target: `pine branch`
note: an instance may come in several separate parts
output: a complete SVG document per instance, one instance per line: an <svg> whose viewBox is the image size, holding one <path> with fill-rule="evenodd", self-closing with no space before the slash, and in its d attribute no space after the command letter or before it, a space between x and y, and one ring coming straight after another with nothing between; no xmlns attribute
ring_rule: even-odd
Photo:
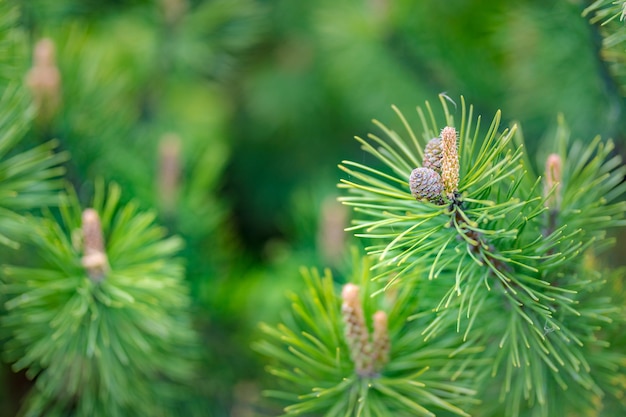
<svg viewBox="0 0 626 417"><path fill-rule="evenodd" d="M588 17L591 23L599 25L599 29L602 36L602 45L601 56L609 65L609 69L616 80L621 90L622 94L626 94L626 49L624 43L626 40L626 26L624 26L624 21L626 17L626 1L620 0L596 0L583 11L583 16Z"/></svg>
<svg viewBox="0 0 626 417"><path fill-rule="evenodd" d="M426 112L418 108L425 145L400 116L410 139L403 139L396 133L382 126L387 141L371 136L369 141L357 138L365 151L377 158L387 169L378 169L346 161L340 166L351 177L340 184L349 194L340 200L354 208L357 215L351 230L358 231L357 236L375 242L366 249L380 260L373 268L383 270L374 279L383 280L386 291L402 285L420 285L422 280L443 280L448 290L434 289L436 317L424 331L427 338L436 336L453 321L467 342L480 341L496 348L490 353L495 360L487 374L505 378L499 384L501 402L506 400L509 414L518 416L520 404L537 405L533 415L547 416L550 409L547 393L554 386L574 392L587 390L590 395L580 397L590 408L593 403L589 396L602 393L586 363L587 348L594 345L594 333L604 320L599 316L584 320L586 306L578 301L591 289L594 280L581 273L583 253L593 247L598 250L611 243L605 239L605 230L624 225L625 202L612 202L623 193L624 170L618 157L610 157L612 143L603 144L597 138L586 147L576 143L570 145L567 130L562 123L555 142L562 153L553 156L562 162L562 171L552 168L546 186L526 168L521 137L515 138L516 127L498 134L500 114L496 114L486 134L480 134L480 117L473 128L472 107L467 108L462 98L458 148L460 163L458 190L442 187L439 195L420 178L412 176L420 169L439 170L432 157L445 158L445 153L431 152L436 139L428 139L444 125L454 126L454 120L444 97L440 97L446 122L438 122L427 102ZM503 312L493 325L485 326L486 315L495 310ZM423 155L423 167L410 172L419 155ZM510 386L517 380L526 382L516 390ZM394 273L391 279L386 271L390 268Z"/></svg>
<svg viewBox="0 0 626 417"><path fill-rule="evenodd" d="M458 346L458 338L452 332L448 336L425 342L420 331L427 325L428 317L406 319L422 306L412 291L400 291L385 298L370 299L368 295L375 289L368 271L371 264L371 258L355 259L354 283L346 284L339 298L330 272L326 271L322 277L317 270L302 270L307 292L301 296L292 294L292 314L285 323L275 327L264 324L262 328L267 338L255 344L255 349L276 361L267 371L284 382L280 391L268 391L267 395L291 403L285 409L286 415L317 414L328 416L351 415L407 415L434 416L437 410L446 410L457 415L469 415L463 410L471 403L473 391L468 384L473 375L470 354L482 351L480 347ZM387 306L387 313L375 309ZM380 327L383 323L388 325L388 330Z"/></svg>
<svg viewBox="0 0 626 417"><path fill-rule="evenodd" d="M83 212L73 193L61 208L62 224L57 224L52 215L40 220L34 241L37 255L45 262L37 267L4 266L3 273L7 283L3 287L7 314L2 319L5 356L15 371L25 369L28 377L37 381L22 411L29 415L73 412L79 415L158 415L180 399L170 395L191 395L197 346L187 310L191 301L182 283L183 267L174 255L182 245L177 238L164 238L164 230L153 225L154 214L139 213L134 205L119 206L120 189L111 185L105 200L103 186L97 190L93 208Z"/></svg>
<svg viewBox="0 0 626 417"><path fill-rule="evenodd" d="M23 140L32 124L33 110L29 104L27 93L21 84L24 74L20 73L25 45L23 35L16 25L18 17L16 9L7 2L0 2L0 50L2 56L0 63L0 244L15 247L32 232L23 218L23 211L58 204L57 192L62 188L61 177L65 170L60 166L67 158L67 154L56 152L57 142L53 141L28 149L24 147Z"/></svg>

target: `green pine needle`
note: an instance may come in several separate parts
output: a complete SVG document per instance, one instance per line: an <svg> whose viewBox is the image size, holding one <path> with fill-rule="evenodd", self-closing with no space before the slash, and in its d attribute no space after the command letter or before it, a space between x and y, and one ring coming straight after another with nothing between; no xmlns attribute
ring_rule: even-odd
<svg viewBox="0 0 626 417"><path fill-rule="evenodd" d="M62 176L65 170L60 166L67 158L67 153L55 153L56 142L52 141L25 151L19 151L19 145L29 127L30 121L24 99L24 92L12 86L5 89L0 97L0 108L3 109L0 115L0 210L3 214L0 218L0 243L14 247L29 234L32 233L22 216L23 211L35 208L58 204L58 192L62 187Z"/></svg>

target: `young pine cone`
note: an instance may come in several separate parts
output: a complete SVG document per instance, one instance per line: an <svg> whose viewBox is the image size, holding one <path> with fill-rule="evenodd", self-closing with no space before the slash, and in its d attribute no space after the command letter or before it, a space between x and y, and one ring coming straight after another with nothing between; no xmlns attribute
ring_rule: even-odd
<svg viewBox="0 0 626 417"><path fill-rule="evenodd" d="M423 167L432 169L433 170L440 174L441 173L442 155L442 145L440 136L430 140L426 145L424 151Z"/></svg>
<svg viewBox="0 0 626 417"><path fill-rule="evenodd" d="M430 168L423 167L419 167L413 170L409 178L409 183L411 192L414 197L419 200L426 199L431 202L437 204L442 204L443 202L441 195L444 189L441 177L437 172Z"/></svg>

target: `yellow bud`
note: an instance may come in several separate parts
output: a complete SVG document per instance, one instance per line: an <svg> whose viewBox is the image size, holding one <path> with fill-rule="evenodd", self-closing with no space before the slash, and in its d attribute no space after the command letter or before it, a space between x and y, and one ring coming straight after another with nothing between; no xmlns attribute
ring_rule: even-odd
<svg viewBox="0 0 626 417"><path fill-rule="evenodd" d="M455 128L447 126L441 132L442 149L441 172L441 176L443 183L444 190L449 196L457 191L458 191L459 175L459 159L457 147L457 134Z"/></svg>

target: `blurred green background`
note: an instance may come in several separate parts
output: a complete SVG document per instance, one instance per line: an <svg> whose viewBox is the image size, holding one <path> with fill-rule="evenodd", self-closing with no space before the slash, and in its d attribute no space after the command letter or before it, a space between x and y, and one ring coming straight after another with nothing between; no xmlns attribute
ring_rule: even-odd
<svg viewBox="0 0 626 417"><path fill-rule="evenodd" d="M286 291L297 291L300 285L299 266L332 267L340 276L344 269L348 236L340 232L350 215L334 201L340 173L336 165L343 159L370 162L352 138L373 131L372 118L395 127L398 122L390 106L395 103L413 123L418 119L414 108L444 92L458 104L460 95L488 120L501 108L505 124L520 121L532 160L550 151L550 133L556 128L557 114L563 114L575 137L587 141L597 134L614 138L622 149L626 128L624 101L606 63L600 58L601 36L581 13L591 2L574 0L552 1L459 0L437 1L391 0L24 0L11 2L19 13L20 40L18 73L25 75L32 64L32 48L41 37L53 39L61 78L59 107L50 117L39 116L24 148L56 137L69 153L68 178L87 202L98 178L120 183L125 200L136 199L144 209L158 209L160 222L186 240L185 259L196 319L209 358L205 368L207 415L239 417L277 413L276 408L259 397L265 383L262 360L249 349L260 320L276 321L287 304ZM29 384L21 375L12 375L5 365L0 377L2 416L14 415L22 394ZM174 180L166 174L168 161L174 161Z"/></svg>

